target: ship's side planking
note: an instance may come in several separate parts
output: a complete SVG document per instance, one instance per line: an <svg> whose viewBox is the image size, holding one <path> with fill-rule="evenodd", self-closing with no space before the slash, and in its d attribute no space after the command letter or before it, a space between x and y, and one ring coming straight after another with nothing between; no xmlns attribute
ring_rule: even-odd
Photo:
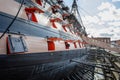
<svg viewBox="0 0 120 80"><path fill-rule="evenodd" d="M22 7L17 18L11 26L5 35L1 38L0 43L0 54L13 54L13 53L17 54L36 53L54 51L62 51L67 50L80 49L84 48L84 44L83 41L80 36L76 33L74 31L73 26L75 26L66 19L64 21L63 17L70 15L70 13L66 11L63 10L60 14L60 12L55 12L56 9L61 10L62 6L56 2L60 0L55 0L56 4L54 4L39 0L26 0L22 6ZM16 15L20 7L22 0L5 0L7 1L1 0L0 3L0 20L0 34L2 35L3 33L14 18ZM27 49L26 51L17 49L17 45L16 45L17 43L19 47L23 46L24 44ZM22 43L16 41L15 42L13 38L15 38L19 40L20 37L22 37L22 41L24 41L24 43L22 46ZM17 50L15 51L16 50L13 51L11 47L14 47L12 48ZM12 41L12 42L9 41L13 40Z"/></svg>

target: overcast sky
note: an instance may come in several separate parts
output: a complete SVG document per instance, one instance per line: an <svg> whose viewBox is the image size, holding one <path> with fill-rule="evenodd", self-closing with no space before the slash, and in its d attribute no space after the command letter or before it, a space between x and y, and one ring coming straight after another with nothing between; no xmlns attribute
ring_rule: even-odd
<svg viewBox="0 0 120 80"><path fill-rule="evenodd" d="M79 0L77 1L79 8L79 12L80 10L81 17L86 28L86 30L89 35L89 36L98 37L111 37L112 40L116 40L120 39L120 0ZM73 1L74 0L64 0L66 4L66 5L71 6Z"/></svg>

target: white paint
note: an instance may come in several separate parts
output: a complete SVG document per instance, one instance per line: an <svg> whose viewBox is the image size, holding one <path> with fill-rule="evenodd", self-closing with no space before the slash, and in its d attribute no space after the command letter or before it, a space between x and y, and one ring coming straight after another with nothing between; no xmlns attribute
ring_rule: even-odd
<svg viewBox="0 0 120 80"><path fill-rule="evenodd" d="M63 31L62 24L58 23L60 22L55 22L55 24L57 27L57 29Z"/></svg>
<svg viewBox="0 0 120 80"><path fill-rule="evenodd" d="M49 18L42 13L35 13L35 15L39 24L46 26L48 26L49 20Z"/></svg>
<svg viewBox="0 0 120 80"><path fill-rule="evenodd" d="M13 0L0 0L0 11L14 16L16 15L19 9L20 5L20 4ZM25 6L23 6L18 16L19 17L25 19L27 19L27 16L24 10Z"/></svg>
<svg viewBox="0 0 120 80"><path fill-rule="evenodd" d="M63 41L57 41L53 42L55 43L55 51L65 50L65 42Z"/></svg>

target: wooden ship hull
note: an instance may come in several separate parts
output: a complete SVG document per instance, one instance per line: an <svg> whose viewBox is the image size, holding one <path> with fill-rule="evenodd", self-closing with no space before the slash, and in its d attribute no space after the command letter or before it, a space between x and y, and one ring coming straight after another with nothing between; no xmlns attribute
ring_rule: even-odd
<svg viewBox="0 0 120 80"><path fill-rule="evenodd" d="M85 35L82 33L78 33L77 30L74 25L74 20L72 24L70 20L71 19L65 18L71 15L68 11L64 11L63 7L61 6L63 5L62 0L57 0L53 1L53 0L49 1L43 0L1 0L0 3L0 35L2 35L0 41L0 79L3 80L62 80L62 78L66 77L72 73L73 72L77 72L78 70L79 69L75 67L79 64L71 61L72 60L78 60L78 61L87 59L86 58L86 54L88 50L85 47L85 43L80 36L81 34ZM61 10L61 8L63 9L61 13L60 12L60 11L56 12L55 9ZM18 11L20 13L17 15Z"/></svg>

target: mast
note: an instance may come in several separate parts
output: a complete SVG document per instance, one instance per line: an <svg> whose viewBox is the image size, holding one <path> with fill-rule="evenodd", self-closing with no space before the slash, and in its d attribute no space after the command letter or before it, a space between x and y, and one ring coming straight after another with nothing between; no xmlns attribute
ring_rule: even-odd
<svg viewBox="0 0 120 80"><path fill-rule="evenodd" d="M74 0L72 6L71 11L72 15L74 15L77 19L80 25L78 28L80 28L80 32L86 35L87 35L86 30L85 32L85 28L82 21L81 16L78 9L77 1L75 0ZM77 26L77 25L76 24L76 26Z"/></svg>
<svg viewBox="0 0 120 80"><path fill-rule="evenodd" d="M76 15L78 8L76 1L77 0L74 0L72 6L71 13L75 15Z"/></svg>

